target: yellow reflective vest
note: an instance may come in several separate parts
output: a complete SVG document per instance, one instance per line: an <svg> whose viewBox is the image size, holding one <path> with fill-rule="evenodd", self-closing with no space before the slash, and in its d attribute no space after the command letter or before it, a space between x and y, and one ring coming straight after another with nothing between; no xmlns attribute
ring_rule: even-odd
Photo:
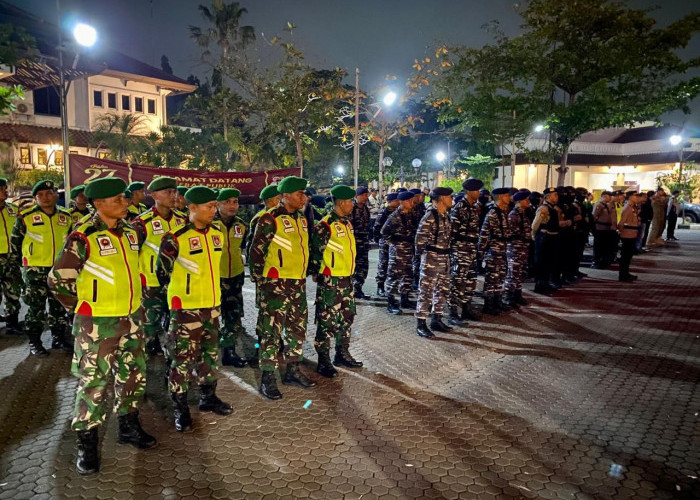
<svg viewBox="0 0 700 500"><path fill-rule="evenodd" d="M332 276L346 277L354 274L355 267L356 245L352 225L349 221L337 219L330 222L331 213L323 218L321 222L330 228L330 237L324 250L321 268L321 274Z"/></svg>
<svg viewBox="0 0 700 500"><path fill-rule="evenodd" d="M6 202L4 207L0 211L0 254L4 255L9 253L11 248L11 236L12 230L19 212L17 206L11 203Z"/></svg>
<svg viewBox="0 0 700 500"><path fill-rule="evenodd" d="M154 287L159 287L160 285L155 273L157 258L162 238L167 232L173 232L182 227L187 223L186 219L179 212L171 211L170 215L167 219L160 216L154 207L142 214L137 218L145 223L146 237L140 253L139 267L143 286Z"/></svg>
<svg viewBox="0 0 700 500"><path fill-rule="evenodd" d="M221 301L220 282L220 264L223 247L223 234L215 227L211 226L204 230L197 230L191 224L172 233L178 244L178 255L175 261L168 286L167 295L169 307L173 310L182 309L197 309L218 307Z"/></svg>
<svg viewBox="0 0 700 500"><path fill-rule="evenodd" d="M146 211L147 209L146 205L140 202L138 207L137 207L130 203L127 208L127 217L128 217L130 213L133 219L134 218L138 216L142 213Z"/></svg>
<svg viewBox="0 0 700 500"><path fill-rule="evenodd" d="M65 242L66 237L71 232L72 222L69 212L58 205L53 215L49 216L36 205L20 213L26 227L26 232L22 242L22 266L27 267L33 266L40 267L52 267Z"/></svg>
<svg viewBox="0 0 700 500"><path fill-rule="evenodd" d="M238 276L244 272L244 266L242 254L242 246L247 230L245 223L236 217L230 227L226 227L225 223L221 220L214 221L215 226L223 233L223 251L222 251L220 272L221 278L230 278Z"/></svg>
<svg viewBox="0 0 700 500"><path fill-rule="evenodd" d="M87 246L87 258L76 281L78 301L74 312L82 315L100 317L124 317L137 311L140 306L142 291L139 274L139 250L137 232L122 222L121 236L117 230L109 229L98 230L92 222L87 222L75 231L82 234Z"/></svg>
<svg viewBox="0 0 700 500"><path fill-rule="evenodd" d="M307 220L299 211L292 214L281 214L275 217L276 231L272 241L267 250L263 272L263 276L269 278L292 279L305 279L309 260L308 233Z"/></svg>

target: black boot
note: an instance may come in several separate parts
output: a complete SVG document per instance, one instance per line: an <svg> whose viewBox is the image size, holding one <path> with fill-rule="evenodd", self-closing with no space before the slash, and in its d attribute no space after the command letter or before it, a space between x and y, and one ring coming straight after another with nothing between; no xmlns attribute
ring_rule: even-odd
<svg viewBox="0 0 700 500"><path fill-rule="evenodd" d="M73 352L73 345L65 339L65 327L55 327L51 329L52 340L51 349L56 350L61 350L67 352Z"/></svg>
<svg viewBox="0 0 700 500"><path fill-rule="evenodd" d="M450 314L448 318L448 324L455 326L466 326L464 321L461 319L460 315L456 306L450 306Z"/></svg>
<svg viewBox="0 0 700 500"><path fill-rule="evenodd" d="M95 473L99 471L98 444L98 429L95 427L85 431L77 431L77 441L78 451L76 465L77 471L83 475Z"/></svg>
<svg viewBox="0 0 700 500"><path fill-rule="evenodd" d="M350 368L359 368L363 366L363 363L358 361L353 358L346 346L336 346L336 350L334 360L334 365L339 366L344 366Z"/></svg>
<svg viewBox="0 0 700 500"><path fill-rule="evenodd" d="M147 341L145 349L147 354L152 357L164 354L163 353L159 338L157 336Z"/></svg>
<svg viewBox="0 0 700 500"><path fill-rule="evenodd" d="M380 297L386 297L386 294L384 289L384 285L378 285L377 288L377 295Z"/></svg>
<svg viewBox="0 0 700 500"><path fill-rule="evenodd" d="M550 285L546 282L537 282L535 288L534 287L534 292L541 295L551 295L555 290L549 286Z"/></svg>
<svg viewBox="0 0 700 500"><path fill-rule="evenodd" d="M362 286L355 285L354 290L354 298L357 299L361 300L365 299L369 299L370 297L363 293L362 288Z"/></svg>
<svg viewBox="0 0 700 500"><path fill-rule="evenodd" d="M430 330L427 325L426 319L417 319L417 327L416 332L418 336L425 338L431 338L435 337L433 333Z"/></svg>
<svg viewBox="0 0 700 500"><path fill-rule="evenodd" d="M486 314L496 316L500 314L501 311L502 310L495 305L496 297L495 295L487 295L484 300L484 304L483 313Z"/></svg>
<svg viewBox="0 0 700 500"><path fill-rule="evenodd" d="M5 318L6 325L5 328L5 333L9 335L22 335L23 333L18 320L18 313L8 314Z"/></svg>
<svg viewBox="0 0 700 500"><path fill-rule="evenodd" d="M325 377L330 378L337 377L338 373L331 362L329 353L328 351L318 352L318 360L317 373Z"/></svg>
<svg viewBox="0 0 700 500"><path fill-rule="evenodd" d="M461 320L467 320L480 321L482 317L480 313L475 309L471 301L462 304L462 309Z"/></svg>
<svg viewBox="0 0 700 500"><path fill-rule="evenodd" d="M452 331L452 328L447 325L442 321L442 317L439 315L433 314L431 318L430 329L434 330L432 331L444 332L444 333Z"/></svg>
<svg viewBox="0 0 700 500"><path fill-rule="evenodd" d="M275 375L274 371L262 371L261 383L260 385L259 392L268 399L275 400L281 399L282 395L277 386Z"/></svg>
<svg viewBox="0 0 700 500"><path fill-rule="evenodd" d="M174 409L175 427L178 432L185 432L191 429L192 422L187 400L187 392L183 393L171 393L171 398L174 404Z"/></svg>
<svg viewBox="0 0 700 500"><path fill-rule="evenodd" d="M390 314L398 315L402 312L401 311L400 307L395 298L393 295L387 295L387 310Z"/></svg>
<svg viewBox="0 0 700 500"><path fill-rule="evenodd" d="M402 294L400 300L400 308L405 309L415 309L416 305L416 303L409 301L408 294Z"/></svg>
<svg viewBox="0 0 700 500"><path fill-rule="evenodd" d="M139 413L138 411L118 416L119 429L118 434L118 442L121 444L130 444L138 448L145 449L154 447L157 443L156 439L152 436L145 432L142 428L138 417Z"/></svg>
<svg viewBox="0 0 700 500"><path fill-rule="evenodd" d="M216 414L225 416L230 415L233 411L232 406L222 401L216 396L215 392L216 384L204 384L200 386L199 410L205 412L212 412Z"/></svg>
<svg viewBox="0 0 700 500"><path fill-rule="evenodd" d="M303 388L311 388L317 385L316 383L310 379L301 371L299 366L300 362L288 362L286 371L282 381L286 385L295 384Z"/></svg>
<svg viewBox="0 0 700 500"><path fill-rule="evenodd" d="M30 355L38 357L45 357L49 354L47 350L43 347L41 340L40 335L29 335L29 341Z"/></svg>
<svg viewBox="0 0 700 500"><path fill-rule="evenodd" d="M235 351L235 347L232 346L223 348L222 353L222 365L227 366L233 366L237 368L241 368L246 366L246 361L239 357Z"/></svg>
<svg viewBox="0 0 700 500"><path fill-rule="evenodd" d="M501 304L501 308L505 311L517 309L521 306L516 302L514 293L510 292L506 292L502 298L500 302Z"/></svg>
<svg viewBox="0 0 700 500"><path fill-rule="evenodd" d="M516 291L514 296L516 303L520 305L525 306L529 305L529 301L524 298L522 294L522 289L520 289Z"/></svg>

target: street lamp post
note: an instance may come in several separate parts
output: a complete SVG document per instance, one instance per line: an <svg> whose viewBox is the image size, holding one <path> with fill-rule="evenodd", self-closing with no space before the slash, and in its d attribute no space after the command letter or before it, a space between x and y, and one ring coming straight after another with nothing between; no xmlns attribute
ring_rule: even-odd
<svg viewBox="0 0 700 500"><path fill-rule="evenodd" d="M679 146L679 161L678 178L678 182L680 185L683 181L682 175L683 169L683 154L685 145L684 140L682 136L677 134L670 137L669 140L670 144L674 146ZM690 226L685 222L685 218L684 213L685 209L684 202L682 202L681 209L681 223L676 227L679 229L690 229Z"/></svg>
<svg viewBox="0 0 700 500"><path fill-rule="evenodd" d="M418 179L419 184L421 184L421 188L423 187L420 181L421 181L420 176L419 178L420 168L422 163L420 159L418 158L414 158L416 159L413 159L411 164L414 170L415 175Z"/></svg>
<svg viewBox="0 0 700 500"><path fill-rule="evenodd" d="M378 188L379 196L379 200L382 201L383 191L383 167L391 167L393 161L391 157L384 157L384 147L382 144L380 147L379 177L379 190Z"/></svg>

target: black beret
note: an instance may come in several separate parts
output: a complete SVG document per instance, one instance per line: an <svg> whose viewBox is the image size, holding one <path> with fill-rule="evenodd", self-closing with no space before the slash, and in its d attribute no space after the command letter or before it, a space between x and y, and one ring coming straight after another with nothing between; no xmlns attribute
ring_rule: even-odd
<svg viewBox="0 0 700 500"><path fill-rule="evenodd" d="M127 188L126 182L120 178L114 177L103 177L90 182L85 188L84 193L89 199L101 199L110 198L123 193Z"/></svg>
<svg viewBox="0 0 700 500"><path fill-rule="evenodd" d="M323 195L315 194L317 195L312 195L311 202L312 205L317 208L325 208L326 203L327 203L326 199L327 197Z"/></svg>
<svg viewBox="0 0 700 500"><path fill-rule="evenodd" d="M482 189L479 191L481 195L489 195L491 194L489 190L485 189Z"/></svg>
<svg viewBox="0 0 700 500"><path fill-rule="evenodd" d="M369 192L368 188L364 186L359 186L356 191L356 195L360 195L365 194Z"/></svg>
<svg viewBox="0 0 700 500"><path fill-rule="evenodd" d="M527 189L523 189L513 194L513 201L520 201L526 199L530 196L531 192Z"/></svg>
<svg viewBox="0 0 700 500"><path fill-rule="evenodd" d="M312 196L316 194L316 190L312 187L307 187L305 190L305 194L308 196Z"/></svg>
<svg viewBox="0 0 700 500"><path fill-rule="evenodd" d="M188 189L184 196L188 203L197 204L202 204L217 200L218 193L214 190L205 186L195 186L189 189Z"/></svg>
<svg viewBox="0 0 700 500"><path fill-rule="evenodd" d="M502 188L497 188L492 190L492 194L496 196L496 195L509 194L510 192L510 188L506 187L500 187Z"/></svg>
<svg viewBox="0 0 700 500"><path fill-rule="evenodd" d="M601 196L606 195L610 195L610 197L613 193L610 191L606 190L601 193Z"/></svg>
<svg viewBox="0 0 700 500"><path fill-rule="evenodd" d="M557 193L557 188L553 187L548 187L543 190L543 195L546 196L550 194Z"/></svg>
<svg viewBox="0 0 700 500"><path fill-rule="evenodd" d="M0 177L0 187L7 186L7 179L3 177Z"/></svg>
<svg viewBox="0 0 700 500"><path fill-rule="evenodd" d="M536 191L532 191L530 195L530 197L534 199L537 198L542 198L542 193Z"/></svg>
<svg viewBox="0 0 700 500"><path fill-rule="evenodd" d="M467 191L476 191L480 190L483 186L483 181L474 178L470 178L465 181L464 181L462 185L466 192Z"/></svg>
<svg viewBox="0 0 700 500"><path fill-rule="evenodd" d="M678 190L674 190L672 193L672 195L677 195L681 192Z"/></svg>
<svg viewBox="0 0 700 500"><path fill-rule="evenodd" d="M555 188L555 189L558 194L566 194L568 189L562 186L559 186Z"/></svg>
<svg viewBox="0 0 700 500"><path fill-rule="evenodd" d="M408 189L403 187L401 187L397 189L397 193L405 192L409 190Z"/></svg>
<svg viewBox="0 0 700 500"><path fill-rule="evenodd" d="M44 190L52 190L56 189L54 182L49 180L41 180L34 185L32 191L32 196L36 196L37 193Z"/></svg>
<svg viewBox="0 0 700 500"><path fill-rule="evenodd" d="M509 189L509 193L511 196L518 192L520 190L517 188L513 187Z"/></svg>
<svg viewBox="0 0 700 500"><path fill-rule="evenodd" d="M409 190L414 196L417 195L422 194L422 190L418 188L414 188Z"/></svg>
<svg viewBox="0 0 700 500"><path fill-rule="evenodd" d="M431 199L436 199L440 196L448 196L452 195L453 191L453 189L448 187L435 187L430 193L430 194Z"/></svg>
<svg viewBox="0 0 700 500"><path fill-rule="evenodd" d="M386 200L388 201L392 201L397 199L398 197L398 193L394 192L395 193L390 193L386 196Z"/></svg>
<svg viewBox="0 0 700 500"><path fill-rule="evenodd" d="M411 200L414 196L414 194L409 191L405 191L398 193L398 199L401 201Z"/></svg>

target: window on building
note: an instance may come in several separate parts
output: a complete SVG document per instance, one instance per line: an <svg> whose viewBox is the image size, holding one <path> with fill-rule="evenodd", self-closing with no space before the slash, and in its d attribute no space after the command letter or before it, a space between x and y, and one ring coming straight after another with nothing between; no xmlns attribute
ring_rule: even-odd
<svg viewBox="0 0 700 500"><path fill-rule="evenodd" d="M54 153L54 165L58 166L62 166L63 164L63 151L56 150Z"/></svg>
<svg viewBox="0 0 700 500"><path fill-rule="evenodd" d="M60 116L60 99L58 93L54 87L46 87L44 88L33 90L34 106L34 110L37 115Z"/></svg>
<svg viewBox="0 0 700 500"><path fill-rule="evenodd" d="M78 150L71 150L68 152L72 155L76 155L80 154Z"/></svg>
<svg viewBox="0 0 700 500"><path fill-rule="evenodd" d="M147 112L150 114L156 114L156 101L153 99L148 99L147 102Z"/></svg>
<svg viewBox="0 0 700 500"><path fill-rule="evenodd" d="M38 148L37 151L37 160L39 165L47 165L48 162L47 157L47 150L44 148Z"/></svg>
<svg viewBox="0 0 700 500"><path fill-rule="evenodd" d="M131 109L131 99L129 95L122 95L121 98L121 109L125 111L130 111Z"/></svg>
<svg viewBox="0 0 700 500"><path fill-rule="evenodd" d="M108 100L107 104L109 109L117 109L117 94L115 93L108 93L107 96Z"/></svg>
<svg viewBox="0 0 700 500"><path fill-rule="evenodd" d="M134 100L134 111L136 112L143 113L143 98L141 97L135 97Z"/></svg>
<svg viewBox="0 0 700 500"><path fill-rule="evenodd" d="M23 164L31 164L31 149L28 147L20 147L20 162Z"/></svg>
<svg viewBox="0 0 700 500"><path fill-rule="evenodd" d="M98 151L98 156L96 156L100 159L108 159L109 157L109 153L105 151L100 151L99 153Z"/></svg>
<svg viewBox="0 0 700 500"><path fill-rule="evenodd" d="M95 90L94 92L93 90L93 105L96 107L103 107L103 92L99 90Z"/></svg>

